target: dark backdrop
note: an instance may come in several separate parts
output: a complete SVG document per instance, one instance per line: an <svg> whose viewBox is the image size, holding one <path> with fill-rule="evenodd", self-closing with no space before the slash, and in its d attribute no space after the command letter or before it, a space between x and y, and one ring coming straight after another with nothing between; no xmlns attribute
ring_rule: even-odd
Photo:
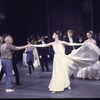
<svg viewBox="0 0 100 100"><path fill-rule="evenodd" d="M48 35L49 37L49 41L53 40L52 39L51 37L54 31L58 30L62 32L63 34L64 35L68 29L72 29L74 32L74 36L77 37L77 34L80 33L84 37L86 36L86 32L93 29L94 33L98 34L100 30L100 19L99 21L100 15L100 0L0 0L0 5L3 5L1 6L0 7L0 13L4 14L5 17L6 18L1 21L0 19L1 26L0 27L0 33L2 34L6 32L7 32L13 36L15 44L18 45L25 45L27 37L31 35L34 35L35 39L38 35L44 34L42 35ZM18 51L18 61L21 61L22 59L22 54L24 50L20 51Z"/></svg>

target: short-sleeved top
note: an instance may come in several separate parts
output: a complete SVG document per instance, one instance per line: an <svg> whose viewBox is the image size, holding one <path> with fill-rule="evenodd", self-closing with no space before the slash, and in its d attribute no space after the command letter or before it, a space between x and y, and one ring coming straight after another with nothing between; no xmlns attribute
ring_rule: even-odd
<svg viewBox="0 0 100 100"><path fill-rule="evenodd" d="M3 46L2 44L0 49L1 59L7 59L11 60L12 59L12 55L13 51L17 50L17 47L7 42L3 44Z"/></svg>

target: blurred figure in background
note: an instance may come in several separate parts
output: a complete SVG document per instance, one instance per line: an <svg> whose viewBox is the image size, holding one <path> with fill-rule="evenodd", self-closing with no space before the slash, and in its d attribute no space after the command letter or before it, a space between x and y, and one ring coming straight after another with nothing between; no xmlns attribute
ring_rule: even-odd
<svg viewBox="0 0 100 100"><path fill-rule="evenodd" d="M64 41L71 43L76 43L76 40L73 36L74 32L72 30L68 30L67 32L67 36L65 36L63 37ZM73 47L65 46L65 54L67 55L71 53L73 49L74 50L75 49L74 45Z"/></svg>
<svg viewBox="0 0 100 100"><path fill-rule="evenodd" d="M39 57L38 52L36 47L35 46L33 51L34 59L34 64L33 62L34 67L39 67L40 65ZM24 51L23 56L23 65L28 67L26 59L27 59L27 55ZM32 34L29 38L31 39L31 44L35 45L37 41L35 41L35 39L33 35Z"/></svg>
<svg viewBox="0 0 100 100"><path fill-rule="evenodd" d="M65 40L66 39L66 35L63 35L63 40Z"/></svg>
<svg viewBox="0 0 100 100"><path fill-rule="evenodd" d="M100 31L99 33L97 45L99 46L100 49ZM99 57L99 62L100 60L100 55Z"/></svg>
<svg viewBox="0 0 100 100"><path fill-rule="evenodd" d="M34 59L34 64L33 62L34 67L39 67L40 65L39 57L38 52L36 47L34 47L34 53L33 51L34 57L35 58L37 59ZM35 42L35 39L33 35L31 35L31 44L35 45L37 42L36 40ZM39 37L38 36L38 38L39 38Z"/></svg>
<svg viewBox="0 0 100 100"><path fill-rule="evenodd" d="M83 43L85 41L85 37L84 39L81 34L78 34L77 43Z"/></svg>
<svg viewBox="0 0 100 100"><path fill-rule="evenodd" d="M37 43L36 42L35 39L33 35L30 36L31 42L33 45Z"/></svg>
<svg viewBox="0 0 100 100"><path fill-rule="evenodd" d="M42 72L44 72L44 65L46 69L46 71L50 71L48 64L48 59L49 55L48 52L48 48L46 47L42 47L44 48L37 48L40 60L40 63L42 68ZM45 39L44 35L43 37L42 35L38 43L36 44L46 44Z"/></svg>
<svg viewBox="0 0 100 100"><path fill-rule="evenodd" d="M78 34L77 41L77 43L83 43L85 41L85 37L84 39L81 34ZM75 47L77 48L81 47L79 46Z"/></svg>
<svg viewBox="0 0 100 100"><path fill-rule="evenodd" d="M25 53L27 54L26 61L28 66L29 72L27 75L31 75L31 68L32 68L34 73L35 73L35 69L33 64L34 62L34 57L33 53L34 51L34 47L29 47L25 49ZM32 40L29 36L27 39L27 43L30 44L31 44Z"/></svg>
<svg viewBox="0 0 100 100"><path fill-rule="evenodd" d="M97 40L97 45L100 49L100 31L99 34L97 35L96 42ZM99 62L100 60L100 55L99 57Z"/></svg>
<svg viewBox="0 0 100 100"><path fill-rule="evenodd" d="M100 31L98 35L96 33L96 39L95 39L97 43L97 45L100 49Z"/></svg>

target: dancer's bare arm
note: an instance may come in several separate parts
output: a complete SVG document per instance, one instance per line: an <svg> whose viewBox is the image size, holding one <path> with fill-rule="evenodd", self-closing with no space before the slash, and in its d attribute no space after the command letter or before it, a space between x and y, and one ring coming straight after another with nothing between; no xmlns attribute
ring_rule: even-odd
<svg viewBox="0 0 100 100"><path fill-rule="evenodd" d="M79 46L84 44L82 43L71 43L63 41L62 40L62 44L69 46Z"/></svg>
<svg viewBox="0 0 100 100"><path fill-rule="evenodd" d="M34 45L32 45L30 46L37 47L49 47L53 45L53 42L45 44Z"/></svg>

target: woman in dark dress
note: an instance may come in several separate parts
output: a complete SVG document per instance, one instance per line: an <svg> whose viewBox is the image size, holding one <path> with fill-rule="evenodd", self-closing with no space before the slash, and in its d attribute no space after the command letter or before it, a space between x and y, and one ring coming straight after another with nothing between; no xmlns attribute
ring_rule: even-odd
<svg viewBox="0 0 100 100"><path fill-rule="evenodd" d="M32 68L34 73L35 73L35 69L33 64L34 62L34 54L33 56L34 47L28 47L30 48L26 48L25 53L27 53L27 56L26 61L28 65L29 73L29 74L26 75L31 75L31 68ZM27 38L28 45L29 44L31 44L31 38Z"/></svg>

